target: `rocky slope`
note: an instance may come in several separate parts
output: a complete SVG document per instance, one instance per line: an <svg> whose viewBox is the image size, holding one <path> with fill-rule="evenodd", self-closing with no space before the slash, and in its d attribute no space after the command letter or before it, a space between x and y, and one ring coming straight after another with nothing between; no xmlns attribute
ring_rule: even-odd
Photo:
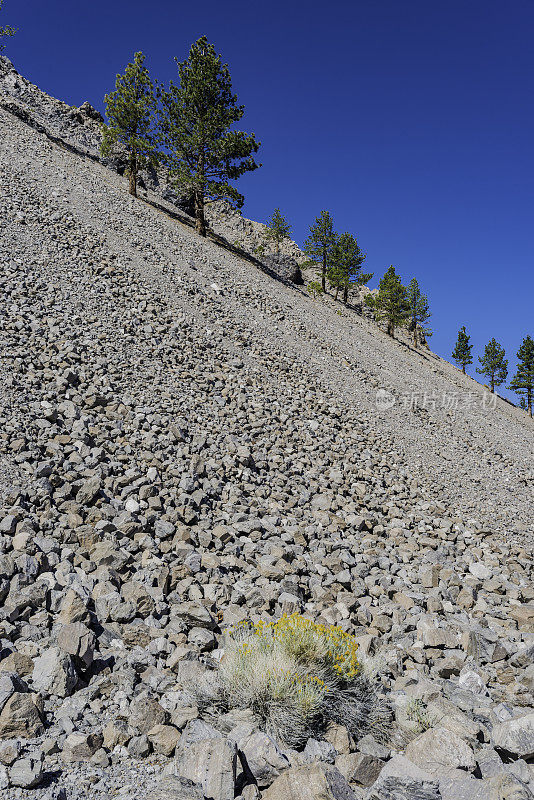
<svg viewBox="0 0 534 800"><path fill-rule="evenodd" d="M70 151L5 109L0 111L0 252L4 293L2 320L0 573L0 784L3 798L107 798L131 795L139 800L200 797L389 799L533 798L534 597L531 555L534 429L528 417L500 400L495 409L484 408L481 387L429 352L416 354L349 310L340 315L214 242L200 240L161 197L130 198L123 178L94 160ZM185 690L187 683L217 666L224 629L242 619L279 616L296 610L356 634L363 658L373 658L378 681L396 716L388 742L353 741L339 725L299 753L271 740L244 709L206 721ZM377 409L377 389L388 391Z"/></svg>

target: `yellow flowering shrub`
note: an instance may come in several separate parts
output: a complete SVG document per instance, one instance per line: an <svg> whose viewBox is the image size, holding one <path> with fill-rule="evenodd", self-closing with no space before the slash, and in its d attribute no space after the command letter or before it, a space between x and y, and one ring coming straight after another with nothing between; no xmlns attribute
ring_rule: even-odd
<svg viewBox="0 0 534 800"><path fill-rule="evenodd" d="M296 661L299 666L305 668L310 667L331 673L330 677L349 682L362 671L357 656L358 645L353 636L339 627L319 624L296 613L291 615L284 615L280 620L271 622L260 621L254 624L244 621L230 630L228 635L237 641L244 638L247 652L252 648L257 648L263 652L278 649Z"/></svg>
<svg viewBox="0 0 534 800"><path fill-rule="evenodd" d="M372 694L357 656L358 645L353 636L338 627L319 624L298 614L292 614L275 621L243 622L227 631L224 656L219 667L219 677L228 707L250 708L264 721L266 729L287 743L297 746L305 742L308 736L317 736L330 720L346 725L349 730L355 733L360 730L370 716L369 709Z"/></svg>

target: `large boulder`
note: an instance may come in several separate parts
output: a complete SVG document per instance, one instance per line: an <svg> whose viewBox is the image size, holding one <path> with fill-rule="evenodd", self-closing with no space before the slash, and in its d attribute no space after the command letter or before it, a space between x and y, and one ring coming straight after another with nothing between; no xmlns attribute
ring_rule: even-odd
<svg viewBox="0 0 534 800"><path fill-rule="evenodd" d="M141 734L146 734L157 725L165 724L167 720L167 713L157 701L152 698L142 697L134 700L130 705L130 711L128 721L131 728Z"/></svg>
<svg viewBox="0 0 534 800"><path fill-rule="evenodd" d="M34 788L40 784L43 776L43 771L42 758L35 758L28 756L18 760L13 764L9 770L9 778L13 786L24 788Z"/></svg>
<svg viewBox="0 0 534 800"><path fill-rule="evenodd" d="M238 742L240 758L245 761L248 768L260 788L264 788L268 786L286 769L290 768L290 763L288 759L282 752L274 740L264 732L256 731Z"/></svg>
<svg viewBox="0 0 534 800"><path fill-rule="evenodd" d="M57 642L60 649L65 653L73 657L79 665L87 668L92 664L96 640L94 634L87 626L80 622L66 624L61 627L57 636Z"/></svg>
<svg viewBox="0 0 534 800"><path fill-rule="evenodd" d="M346 780L338 769L334 766L322 762L293 768L284 771L262 795L262 800L356 800L354 793Z"/></svg>
<svg viewBox="0 0 534 800"><path fill-rule="evenodd" d="M406 758L422 769L432 774L437 774L446 772L453 768L459 768L469 770L474 770L476 766L476 760L472 748L461 738L449 729L442 727L437 727L426 731L411 742L407 747L405 751Z"/></svg>
<svg viewBox="0 0 534 800"><path fill-rule="evenodd" d="M188 628L195 627L206 628L212 631L216 626L216 620L206 607L189 601L180 604L173 609L173 615L184 622Z"/></svg>
<svg viewBox="0 0 534 800"><path fill-rule="evenodd" d="M501 751L505 751L519 758L530 759L534 756L534 712L522 716L511 719L494 726L492 733L492 737L493 745Z"/></svg>
<svg viewBox="0 0 534 800"><path fill-rule="evenodd" d="M195 787L201 788L204 797L213 800L233 800L235 791L237 756L237 748L235 744L223 738L213 738L196 742L184 748L179 748L175 754L174 775L183 782L189 782Z"/></svg>
<svg viewBox="0 0 534 800"><path fill-rule="evenodd" d="M533 800L534 796L526 785L513 775L504 773L488 779L479 780L469 776L452 775L441 778L439 782L439 788L441 800Z"/></svg>
<svg viewBox="0 0 534 800"><path fill-rule="evenodd" d="M99 734L93 733L85 734L76 732L69 735L66 740L63 748L62 755L63 760L67 763L82 761L89 761L92 757L102 745L103 741L103 737Z"/></svg>
<svg viewBox="0 0 534 800"><path fill-rule="evenodd" d="M26 693L15 692L6 702L0 714L0 738L33 738L40 735L44 729L41 718L41 712L38 706L39 699L34 695Z"/></svg>
<svg viewBox="0 0 534 800"><path fill-rule="evenodd" d="M56 695L60 697L66 697L70 695L78 682L76 671L71 656L65 653L58 647L52 647L34 660L34 669L32 674L33 688L44 695Z"/></svg>

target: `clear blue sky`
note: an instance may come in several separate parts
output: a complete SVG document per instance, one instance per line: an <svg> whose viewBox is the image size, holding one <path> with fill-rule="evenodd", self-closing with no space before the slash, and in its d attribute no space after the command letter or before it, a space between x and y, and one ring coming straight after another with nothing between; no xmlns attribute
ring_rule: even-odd
<svg viewBox="0 0 534 800"><path fill-rule="evenodd" d="M293 224L295 240L302 242L314 217L324 208L331 210L339 230L350 230L368 254L367 267L378 279L392 262L407 282L415 274L430 300L435 334L431 344L438 353L449 358L460 325L466 324L478 354L493 335L503 344L514 368L516 351L527 332L534 337L534 179L533 171L534 115L534 1L530 0L335 0L272 0L268 3L205 0L201 3L166 0L94 0L80 5L69 0L5 0L2 21L21 28L6 50L20 72L50 93L76 106L86 99L103 111L103 96L136 49L145 52L152 75L163 81L175 76L174 55L183 61L191 43L204 33L229 64L235 90L247 109L241 127L255 132L261 142L262 168L239 182L246 196L245 215L263 222L278 205Z"/></svg>

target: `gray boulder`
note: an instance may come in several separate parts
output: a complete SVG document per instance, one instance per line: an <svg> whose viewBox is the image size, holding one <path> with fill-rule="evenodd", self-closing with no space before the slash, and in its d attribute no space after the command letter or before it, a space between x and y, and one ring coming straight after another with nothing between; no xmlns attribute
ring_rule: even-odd
<svg viewBox="0 0 534 800"><path fill-rule="evenodd" d="M32 738L40 735L44 730L41 718L41 712L37 705L37 696L26 693L15 692L6 703L0 714L0 737L7 738Z"/></svg>
<svg viewBox="0 0 534 800"><path fill-rule="evenodd" d="M240 758L245 761L248 768L260 788L264 788L268 786L286 769L290 768L290 763L288 759L282 752L274 740L266 734L260 731L256 731L247 737L239 741L238 745Z"/></svg>
<svg viewBox="0 0 534 800"><path fill-rule="evenodd" d="M174 765L174 775L182 781L190 782L193 786L201 788L205 798L212 800L233 800L235 793L237 754L236 744L222 738L200 740L184 749L180 747L176 753Z"/></svg>
<svg viewBox="0 0 534 800"><path fill-rule="evenodd" d="M43 776L42 758L25 757L16 761L11 767L9 771L9 777L11 784L17 787L28 788L34 788L40 784Z"/></svg>
<svg viewBox="0 0 534 800"><path fill-rule="evenodd" d="M96 639L92 631L87 626L80 622L64 624L60 629L57 638L57 642L60 649L65 653L73 657L85 667L89 667L93 660Z"/></svg>
<svg viewBox="0 0 534 800"><path fill-rule="evenodd" d="M33 688L44 695L56 695L60 697L68 697L76 686L78 681L76 673L71 657L55 646L46 651L34 661L34 669L32 674Z"/></svg>
<svg viewBox="0 0 534 800"><path fill-rule="evenodd" d="M266 791L262 793L262 800L356 800L354 793L346 780L338 769L334 766L322 762L315 764L292 768L282 773Z"/></svg>
<svg viewBox="0 0 534 800"><path fill-rule="evenodd" d="M468 770L475 770L476 762L473 750L464 740L447 728L437 727L426 731L411 742L405 750L406 757L416 765L432 774L437 774L446 772L452 768L460 768Z"/></svg>
<svg viewBox="0 0 534 800"><path fill-rule="evenodd" d="M494 726L492 733L492 741L494 746L499 750L508 752L520 758L531 759L534 755L534 712L506 721Z"/></svg>

